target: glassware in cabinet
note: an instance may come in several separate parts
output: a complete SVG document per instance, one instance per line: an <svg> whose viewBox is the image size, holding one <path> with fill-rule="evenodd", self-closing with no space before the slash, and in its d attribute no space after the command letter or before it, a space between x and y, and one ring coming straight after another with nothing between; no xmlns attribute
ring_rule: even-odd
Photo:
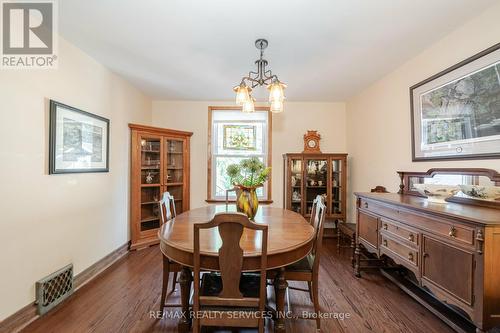
<svg viewBox="0 0 500 333"><path fill-rule="evenodd" d="M343 176L342 178L343 169L342 171L343 160L337 159L332 159L331 164L331 209L330 211L332 215L342 214L342 198L343 188L344 184L342 182Z"/></svg>
<svg viewBox="0 0 500 333"><path fill-rule="evenodd" d="M303 196L302 189L302 159L292 159L290 167L290 179L291 193L290 202L291 200L290 206L292 210L300 214L302 213L302 194Z"/></svg>
<svg viewBox="0 0 500 333"><path fill-rule="evenodd" d="M173 139L166 138L165 141L165 145L164 149L165 153L165 158L164 183L166 187L165 190L169 192L174 198L175 206L177 214L183 212L184 182L184 144L183 140Z"/></svg>
<svg viewBox="0 0 500 333"><path fill-rule="evenodd" d="M161 138L157 137L146 137L142 136L140 140L141 172L141 185L156 184L160 184L160 180L161 146Z"/></svg>
<svg viewBox="0 0 500 333"><path fill-rule="evenodd" d="M328 167L328 159L306 159L305 162L306 163L305 168L305 197L306 209L305 214L309 215L311 212L314 199L319 195L327 195L328 175L327 169Z"/></svg>

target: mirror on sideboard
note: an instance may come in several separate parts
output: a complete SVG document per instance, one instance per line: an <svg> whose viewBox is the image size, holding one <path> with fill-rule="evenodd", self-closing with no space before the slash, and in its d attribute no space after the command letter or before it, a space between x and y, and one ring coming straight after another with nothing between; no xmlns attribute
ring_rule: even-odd
<svg viewBox="0 0 500 333"><path fill-rule="evenodd" d="M398 171L401 180L399 194L406 194L427 197L429 201L438 203L455 202L484 206L495 207L500 207L500 174L496 171L491 169L475 168L438 168L431 169L426 172Z"/></svg>

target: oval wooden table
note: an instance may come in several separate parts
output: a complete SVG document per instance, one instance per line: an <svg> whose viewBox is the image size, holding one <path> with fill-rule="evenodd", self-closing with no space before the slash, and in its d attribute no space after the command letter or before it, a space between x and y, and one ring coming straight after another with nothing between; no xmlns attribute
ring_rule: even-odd
<svg viewBox="0 0 500 333"><path fill-rule="evenodd" d="M300 215L291 211L267 206L259 207L255 223L264 223L268 225L268 269L278 270L274 282L276 297L276 310L278 314L282 314L284 310L285 296L287 285L283 272L285 267L305 257L311 250L314 239L314 228ZM184 314L189 314L189 298L192 280L193 252L193 224L210 221L217 212L235 211L234 205L211 205L206 207L190 210L179 215L162 226L158 234L162 254L183 266L180 276L182 310ZM200 264L202 269L212 271L219 271L218 256L218 250L221 245L221 240L217 229L200 230ZM243 270L247 271L258 270L260 262L259 256L260 250L260 242L257 238L261 234L245 229L240 243L244 252L243 265ZM275 324L275 332L285 332L285 316L278 315ZM179 323L179 331L184 332L188 331L190 327L190 319L188 315L184 315Z"/></svg>

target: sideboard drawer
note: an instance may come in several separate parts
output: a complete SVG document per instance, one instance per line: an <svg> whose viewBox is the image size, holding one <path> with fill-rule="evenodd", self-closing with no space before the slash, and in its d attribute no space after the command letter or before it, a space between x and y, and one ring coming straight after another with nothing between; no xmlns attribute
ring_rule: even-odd
<svg viewBox="0 0 500 333"><path fill-rule="evenodd" d="M420 236L417 230L413 229L395 221L385 218L381 218L382 231L390 234L394 237L398 238L407 242L412 245L417 247L420 243Z"/></svg>
<svg viewBox="0 0 500 333"><path fill-rule="evenodd" d="M421 225L432 232L434 234L438 234L447 238L451 240L456 240L472 245L474 244L474 229L460 224L452 223L445 223L441 221L430 219L422 218L417 222Z"/></svg>
<svg viewBox="0 0 500 333"><path fill-rule="evenodd" d="M474 229L470 227L445 219L435 219L406 211L396 206L390 207L377 203L366 200L361 200L360 204L362 208L375 214L397 221L401 221L414 227L432 232L434 234L438 234L451 240L455 240L472 245L474 244Z"/></svg>
<svg viewBox="0 0 500 333"><path fill-rule="evenodd" d="M414 270L419 267L418 256L418 250L411 248L400 242L388 236L385 232L381 232L381 252L387 255L393 259L398 263L404 265L410 269ZM396 259L394 255L397 255Z"/></svg>

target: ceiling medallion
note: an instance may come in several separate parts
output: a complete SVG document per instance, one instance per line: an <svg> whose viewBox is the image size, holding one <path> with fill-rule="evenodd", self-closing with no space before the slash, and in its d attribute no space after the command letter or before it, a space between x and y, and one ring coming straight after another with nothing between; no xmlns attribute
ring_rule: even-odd
<svg viewBox="0 0 500 333"><path fill-rule="evenodd" d="M236 92L236 104L242 106L242 112L255 112L255 104L256 99L251 96L252 89L258 86L266 85L269 92L270 111L274 113L279 113L283 112L283 103L285 98L284 91L287 85L279 81L278 77L272 73L270 69L265 69L269 62L263 58L264 49L268 47L268 41L265 39L257 39L255 45L260 51L260 58L254 62L257 66L257 71L250 71L247 76L243 77L240 84L232 89Z"/></svg>

